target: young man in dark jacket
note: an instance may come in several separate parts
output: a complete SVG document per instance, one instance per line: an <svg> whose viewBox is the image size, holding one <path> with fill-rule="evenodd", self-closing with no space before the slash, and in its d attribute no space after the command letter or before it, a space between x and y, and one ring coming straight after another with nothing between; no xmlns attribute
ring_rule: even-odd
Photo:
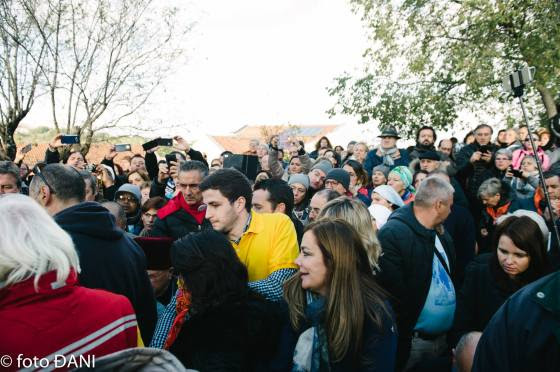
<svg viewBox="0 0 560 372"><path fill-rule="evenodd" d="M206 165L199 161L194 160L185 162L180 166L178 176L175 183L179 193L168 202L165 207L159 209L150 236L163 236L170 237L176 240L191 232L199 231L203 229L210 228L210 223L205 218L205 210L202 204L202 195L199 186L202 181L208 174L208 169Z"/></svg>
<svg viewBox="0 0 560 372"><path fill-rule="evenodd" d="M455 292L452 280L455 270L455 253L450 236L441 226L450 213L453 202L453 188L449 183L438 177L431 176L422 182L417 192L415 200L412 204L401 208L394 212L379 233L379 239L384 251L379 261L380 269L378 276L380 284L389 292L393 300L392 304L397 316L397 324L399 335L397 354L397 370L413 367L427 357L437 358L447 351L445 339L447 331L451 328L455 310Z"/></svg>
<svg viewBox="0 0 560 372"><path fill-rule="evenodd" d="M84 287L102 289L126 296L131 302L135 310L143 341L146 345L152 337L156 321L156 305L152 288L146 272L146 258L140 247L120 229L116 227L114 218L109 211L96 202L83 202L85 195L85 184L81 175L73 168L60 164L50 164L37 173L30 184L30 196L43 206L61 227L71 236L80 258L81 271L78 278L80 284Z"/></svg>

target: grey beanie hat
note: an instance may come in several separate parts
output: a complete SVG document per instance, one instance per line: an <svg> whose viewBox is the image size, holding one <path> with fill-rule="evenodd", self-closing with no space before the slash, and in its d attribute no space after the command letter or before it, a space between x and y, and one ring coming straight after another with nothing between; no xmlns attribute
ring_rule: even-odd
<svg viewBox="0 0 560 372"><path fill-rule="evenodd" d="M350 181L350 177L348 172L343 169L337 168L336 168L329 171L325 179L325 183L328 180L333 180L338 182L347 190L349 190Z"/></svg>
<svg viewBox="0 0 560 372"><path fill-rule="evenodd" d="M382 172L384 174L385 178L388 178L388 175L390 171L390 168L386 166L381 164L373 168L372 172L372 176L376 171Z"/></svg>
<svg viewBox="0 0 560 372"><path fill-rule="evenodd" d="M128 183L124 183L118 190L115 194L115 199L116 201L120 193L127 192L133 195L134 195L137 200L137 201L140 205L141 199L141 192L139 187L135 185Z"/></svg>
<svg viewBox="0 0 560 372"><path fill-rule="evenodd" d="M399 207L403 207L404 203L401 197L391 186L387 185L381 185L376 187L372 192L377 193L386 200L390 203Z"/></svg>
<svg viewBox="0 0 560 372"><path fill-rule="evenodd" d="M319 169L327 175L331 169L333 169L332 163L328 160L321 160L317 162L316 162L311 169L311 171L315 169Z"/></svg>
<svg viewBox="0 0 560 372"><path fill-rule="evenodd" d="M306 174L298 173L290 175L288 182L288 185L292 186L290 185L297 183L302 185L307 189L309 189L309 182L310 184L309 178Z"/></svg>

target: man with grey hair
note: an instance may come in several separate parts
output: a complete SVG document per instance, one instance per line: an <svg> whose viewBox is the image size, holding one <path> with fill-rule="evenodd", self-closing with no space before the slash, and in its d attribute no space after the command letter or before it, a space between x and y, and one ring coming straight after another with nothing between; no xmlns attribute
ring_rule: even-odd
<svg viewBox="0 0 560 372"><path fill-rule="evenodd" d="M13 162L9 161L0 161L0 194L15 193L20 193L22 182L20 176L20 170Z"/></svg>
<svg viewBox="0 0 560 372"><path fill-rule="evenodd" d="M380 271L378 275L379 282L391 295L393 307L397 315L397 324L399 331L399 337L397 349L397 370L408 369L427 359L440 357L447 350L446 334L452 326L455 310L455 290L452 280L455 273L455 253L451 237L441 226L450 213L453 202L453 188L446 180L432 176L425 179L418 188L414 202L396 210L380 230L378 236L384 252L379 261Z"/></svg>
<svg viewBox="0 0 560 372"><path fill-rule="evenodd" d="M146 271L146 258L140 247L120 229L116 226L114 218L109 211L98 203L85 201L85 183L82 175L75 169L69 166L60 164L50 164L43 167L37 167L35 176L30 185L30 196L46 209L62 229L71 236L80 258L81 271L78 278L80 284L85 287L102 289L126 296L132 304L136 312L142 338L146 345L151 339L157 317L155 300L151 284Z"/></svg>

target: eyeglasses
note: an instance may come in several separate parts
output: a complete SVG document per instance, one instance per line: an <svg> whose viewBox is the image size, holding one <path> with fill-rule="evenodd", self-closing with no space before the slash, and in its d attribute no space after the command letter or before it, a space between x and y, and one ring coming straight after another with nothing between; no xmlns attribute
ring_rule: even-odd
<svg viewBox="0 0 560 372"><path fill-rule="evenodd" d="M40 177L43 182L48 188L51 194L55 194L56 193L55 191L50 185L47 181L41 170L48 164L42 163L41 164L37 164L33 169L33 173L36 175Z"/></svg>
<svg viewBox="0 0 560 372"><path fill-rule="evenodd" d="M119 202L120 201L128 203L137 203L137 199L132 196L123 194L119 194L117 198Z"/></svg>

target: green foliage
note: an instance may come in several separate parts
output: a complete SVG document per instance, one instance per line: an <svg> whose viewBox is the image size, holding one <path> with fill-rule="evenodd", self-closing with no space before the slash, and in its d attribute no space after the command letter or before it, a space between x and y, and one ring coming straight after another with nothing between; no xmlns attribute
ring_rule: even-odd
<svg viewBox="0 0 560 372"><path fill-rule="evenodd" d="M335 79L335 84L327 90L330 95L337 97L337 103L329 111L330 115L343 114L357 116L359 122L379 121L380 125L393 125L410 136L419 126L428 125L443 129L455 126L460 113L464 111L482 111L491 115L501 111L505 118L502 124L513 123L513 116L519 120L518 112L510 113L503 104L511 99L503 96L500 78L517 68L527 65L536 67L537 71L535 82L528 91L528 106L532 115L546 119L546 112L550 113L554 105L543 108L543 97L557 97L560 87L560 7L556 0L466 0L460 1L438 0L351 0L354 10L360 15L369 32L370 46L364 53L365 65L361 74L355 77L347 73ZM502 109L496 109L497 102L502 104Z"/></svg>

